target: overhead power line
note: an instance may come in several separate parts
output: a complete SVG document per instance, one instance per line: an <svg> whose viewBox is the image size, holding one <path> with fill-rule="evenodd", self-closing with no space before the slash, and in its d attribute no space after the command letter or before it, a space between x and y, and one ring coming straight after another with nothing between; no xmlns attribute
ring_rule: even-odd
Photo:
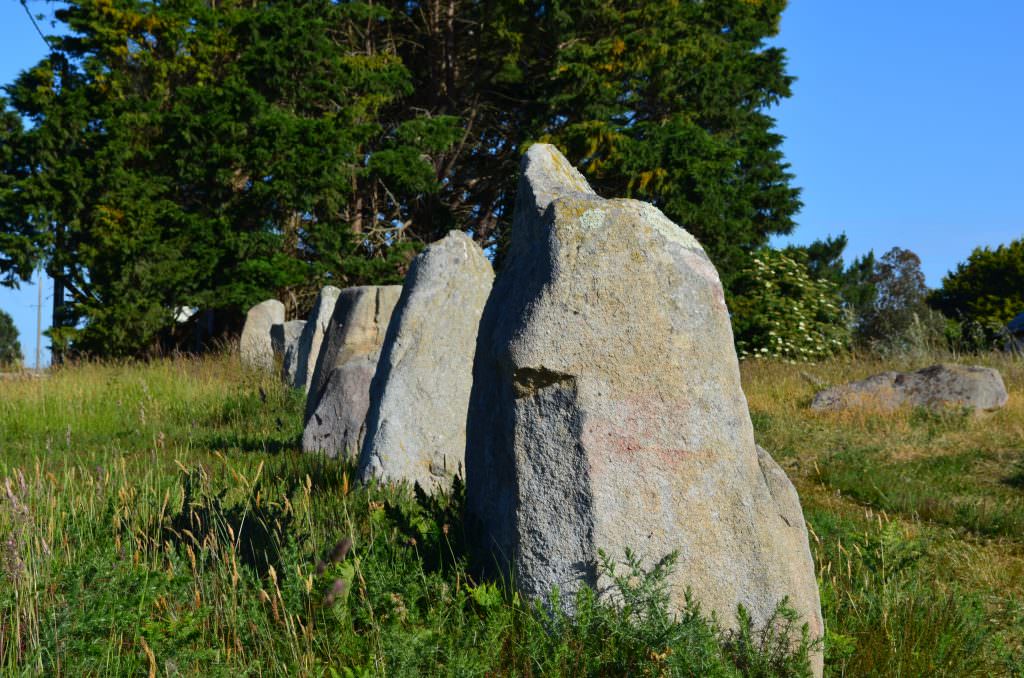
<svg viewBox="0 0 1024 678"><path fill-rule="evenodd" d="M37 33L47 46L49 49L50 45L45 35L40 28L36 20L28 6L27 0L20 0L20 3L26 13Z"/></svg>

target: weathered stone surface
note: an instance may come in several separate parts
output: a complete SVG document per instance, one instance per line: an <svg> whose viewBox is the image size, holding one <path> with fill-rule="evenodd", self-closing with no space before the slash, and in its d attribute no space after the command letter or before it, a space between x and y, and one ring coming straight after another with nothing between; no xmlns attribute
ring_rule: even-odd
<svg viewBox="0 0 1024 678"><path fill-rule="evenodd" d="M243 364L250 367L270 371L274 369L274 345L272 335L272 328L276 325L284 325L285 306L275 298L261 302L248 310L240 341L240 355Z"/></svg>
<svg viewBox="0 0 1024 678"><path fill-rule="evenodd" d="M375 477L387 480L418 482L426 492L449 487L454 474L464 472L466 418L472 381L472 368L480 317L494 278L492 266L478 246L466 234L452 230L445 238L432 244L414 260L389 327L372 386L366 436L359 464L359 476L365 480Z"/></svg>
<svg viewBox="0 0 1024 678"><path fill-rule="evenodd" d="M888 412L903 406L937 408L964 407L980 412L999 409L1006 404L1008 397L1002 378L997 369L953 364L938 364L910 373L891 371L872 376L866 379L826 389L816 394L811 405L812 409L820 411L839 411L856 408Z"/></svg>
<svg viewBox="0 0 1024 678"><path fill-rule="evenodd" d="M768 455L757 450L740 378L728 313L717 272L696 240L649 204L631 200L603 200L552 146L535 144L526 154L516 202L511 248L481 318L468 423L466 457L467 525L480 562L493 572L511 574L523 594L543 597L554 585L569 595L583 584L605 587L596 567L598 548L620 561L628 547L651 565L675 550L680 558L668 582L673 605L682 607L687 586L706 612L714 611L725 625L735 624L737 603L745 606L757 623L764 623L786 595L817 637L824 633L818 591L798 498L790 482Z"/></svg>
<svg viewBox="0 0 1024 678"><path fill-rule="evenodd" d="M307 323L303 320L286 321L283 326L275 326L275 343L279 342L282 347L282 382L293 387L298 366L299 343ZM278 332L276 327L281 327Z"/></svg>
<svg viewBox="0 0 1024 678"><path fill-rule="evenodd" d="M307 398L306 419L302 447L306 451L323 451L329 456L357 457L365 435L365 420L369 405L369 391L390 317L401 293L401 285L346 288L339 293L330 323L323 339Z"/></svg>
<svg viewBox="0 0 1024 678"><path fill-rule="evenodd" d="M299 343L296 359L296 369L292 383L295 388L303 387L308 394L324 336L330 323L338 297L341 291L339 288L329 285L322 288L309 315Z"/></svg>

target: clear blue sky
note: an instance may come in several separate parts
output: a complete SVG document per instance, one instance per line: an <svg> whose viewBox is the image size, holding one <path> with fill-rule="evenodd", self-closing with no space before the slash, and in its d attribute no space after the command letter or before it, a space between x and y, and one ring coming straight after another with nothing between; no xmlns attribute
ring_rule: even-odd
<svg viewBox="0 0 1024 678"><path fill-rule="evenodd" d="M1024 0L979 0L971 4L946 0L790 0L776 43L789 51L789 73L798 77L792 97L773 110L805 205L794 234L774 244L803 243L845 231L849 239L848 258L873 250L879 255L895 245L913 250L921 257L929 286L938 286L942 276L979 245L997 245L1024 236ZM0 0L0 82L6 83L45 54L45 48L17 0ZM19 293L0 289L0 307L14 315L29 365L34 359L36 286L25 284ZM47 2L28 0L33 13L46 11ZM47 287L44 315L49 316L50 291Z"/></svg>
<svg viewBox="0 0 1024 678"><path fill-rule="evenodd" d="M773 111L785 140L784 150L803 192L804 207L793 235L779 242L803 243L844 231L849 238L848 253L858 255L873 249L878 255L897 245L919 254L928 284L933 287L977 246L1006 243L1024 234L1024 0L979 0L969 3L946 0L790 0L776 42L787 49L790 73L798 77L792 96Z"/></svg>

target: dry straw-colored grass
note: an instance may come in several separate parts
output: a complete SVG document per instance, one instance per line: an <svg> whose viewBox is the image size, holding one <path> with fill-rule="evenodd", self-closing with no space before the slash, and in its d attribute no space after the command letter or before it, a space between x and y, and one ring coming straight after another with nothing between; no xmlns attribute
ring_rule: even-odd
<svg viewBox="0 0 1024 678"><path fill-rule="evenodd" d="M868 356L844 356L824 363L796 365L769 361L744 361L741 372L758 442L778 459L798 487L808 521L825 598L836 594L838 600L826 603L826 617L835 633L848 636L857 649L841 661L834 656L830 665L840 675L956 675L951 669L908 663L901 657L911 639L885 620L899 618L904 628L913 628L915 619L935 627L979 628L978 636L987 638L973 651L992 660L959 668L966 675L1015 675L1024 670L1024 488L1024 360L1003 354L978 356L920 356L913 360L882 361ZM994 367L1001 372L1010 396L1005 409L978 417L954 410L938 412L906 407L890 413L871 405L848 411L815 414L808 407L816 391L890 370L911 371L939 362L956 362ZM914 553L893 579L879 578L884 553L902 550ZM974 601L979 613L960 617L955 604L927 611L926 598ZM902 618L894 607L916 610L914 618ZM918 645L927 634L922 630L912 641ZM969 646L969 637L957 641Z"/></svg>

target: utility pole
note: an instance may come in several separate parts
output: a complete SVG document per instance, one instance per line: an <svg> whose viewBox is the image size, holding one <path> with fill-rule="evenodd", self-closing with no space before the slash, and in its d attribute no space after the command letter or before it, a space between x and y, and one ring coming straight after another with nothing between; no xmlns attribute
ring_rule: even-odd
<svg viewBox="0 0 1024 678"><path fill-rule="evenodd" d="M36 350L35 351L35 368L37 373L41 370L41 334L42 312L44 277L44 270L41 262L40 264L37 278L38 292L37 315Z"/></svg>
<svg viewBox="0 0 1024 678"><path fill-rule="evenodd" d="M61 223L55 220L53 224L54 230L54 252L51 262L51 275L53 282L53 292L52 329L55 334L55 340L51 342L51 365L59 365L63 364L64 337L59 333L65 324L65 269L61 257L64 250L64 240L65 230Z"/></svg>

